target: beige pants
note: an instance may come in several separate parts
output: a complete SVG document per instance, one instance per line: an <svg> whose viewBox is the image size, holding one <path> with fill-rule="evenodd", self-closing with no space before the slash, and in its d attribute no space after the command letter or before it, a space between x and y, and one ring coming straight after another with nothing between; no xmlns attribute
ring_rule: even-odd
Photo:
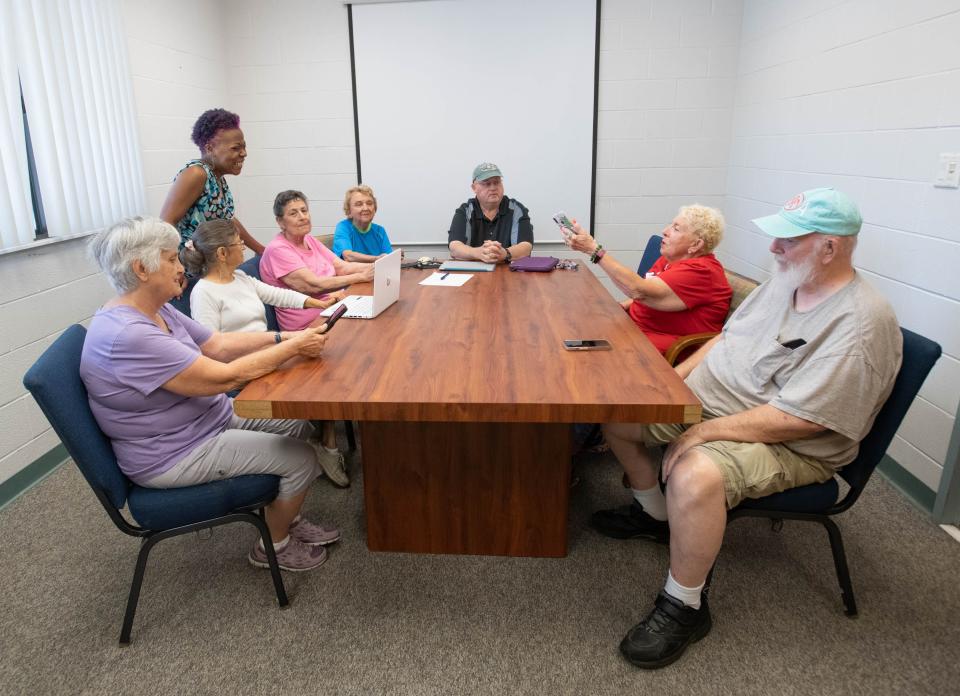
<svg viewBox="0 0 960 696"><path fill-rule="evenodd" d="M727 507L733 508L746 498L760 498L792 488L828 480L836 473L832 467L816 459L798 454L781 444L748 443L729 441L715 441L698 445L695 449L708 456L719 468L723 477ZM677 424L649 424L642 427L643 442L648 448L668 444L678 437L688 426Z"/></svg>

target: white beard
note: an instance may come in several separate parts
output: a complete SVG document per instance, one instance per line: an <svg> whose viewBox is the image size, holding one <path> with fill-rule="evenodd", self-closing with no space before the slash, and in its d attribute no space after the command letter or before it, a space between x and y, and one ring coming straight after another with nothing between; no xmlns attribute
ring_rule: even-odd
<svg viewBox="0 0 960 696"><path fill-rule="evenodd" d="M796 289L812 280L815 274L817 263L817 255L811 255L802 261L789 266L782 264L775 258L772 265L770 283L777 292L792 295Z"/></svg>

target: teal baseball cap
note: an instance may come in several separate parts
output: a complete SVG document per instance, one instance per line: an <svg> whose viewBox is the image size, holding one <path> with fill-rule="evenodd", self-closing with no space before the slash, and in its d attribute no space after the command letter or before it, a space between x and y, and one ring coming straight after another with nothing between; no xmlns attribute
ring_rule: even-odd
<svg viewBox="0 0 960 696"><path fill-rule="evenodd" d="M798 194L785 203L777 214L751 220L755 225L768 235L779 238L792 238L816 232L829 235L850 236L859 234L862 223L862 217L856 204L845 194L833 188L817 188Z"/></svg>
<svg viewBox="0 0 960 696"><path fill-rule="evenodd" d="M494 177L502 177L502 173L496 164L486 162L476 165L473 171L473 181L482 181Z"/></svg>

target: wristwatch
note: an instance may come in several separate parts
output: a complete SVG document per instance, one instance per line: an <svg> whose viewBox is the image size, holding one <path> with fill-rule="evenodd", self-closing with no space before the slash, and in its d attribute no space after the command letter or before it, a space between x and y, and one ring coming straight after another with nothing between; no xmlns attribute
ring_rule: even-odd
<svg viewBox="0 0 960 696"><path fill-rule="evenodd" d="M512 254L510 250L506 248L506 255L504 261L505 265L511 263L512 259Z"/></svg>

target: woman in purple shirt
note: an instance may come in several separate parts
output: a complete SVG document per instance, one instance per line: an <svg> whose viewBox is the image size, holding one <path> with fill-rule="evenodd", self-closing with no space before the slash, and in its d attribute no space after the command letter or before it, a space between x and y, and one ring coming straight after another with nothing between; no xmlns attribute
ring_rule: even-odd
<svg viewBox="0 0 960 696"><path fill-rule="evenodd" d="M266 519L281 567L293 571L313 569L326 560L325 546L340 539L337 528L309 522L299 514L309 486L321 471L312 426L306 421L241 419L233 414L232 403L225 393L272 371L293 356L320 357L326 338L318 328L295 332L218 333L195 322L165 303L179 294L183 268L178 259L179 234L173 226L157 218L127 219L94 237L90 251L118 294L93 316L82 351L80 373L88 391L91 408L98 423L111 442L122 472L138 485L156 488L180 487L248 474L273 474L280 477L278 498L266 507ZM258 540L248 558L254 566L269 567L262 542Z"/></svg>

